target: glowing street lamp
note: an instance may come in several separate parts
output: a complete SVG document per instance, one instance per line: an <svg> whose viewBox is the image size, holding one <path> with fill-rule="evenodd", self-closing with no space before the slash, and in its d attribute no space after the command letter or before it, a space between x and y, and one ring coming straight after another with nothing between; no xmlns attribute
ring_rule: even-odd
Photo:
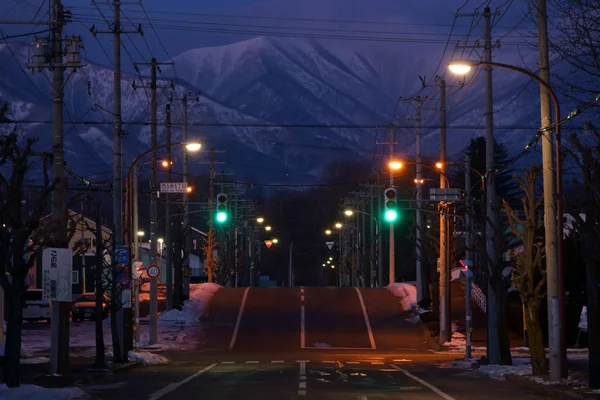
<svg viewBox="0 0 600 400"><path fill-rule="evenodd" d="M388 164L390 168L390 169L394 170L398 170L402 168L403 167L403 163L399 161L392 161Z"/></svg>
<svg viewBox="0 0 600 400"><path fill-rule="evenodd" d="M256 221L258 224L262 224L264 222L264 218L262 217L258 217L257 219L256 217Z"/></svg>
<svg viewBox="0 0 600 400"><path fill-rule="evenodd" d="M272 239L272 241L274 244L278 243L278 239L277 238L273 238L275 239Z"/></svg>
<svg viewBox="0 0 600 400"><path fill-rule="evenodd" d="M145 234L145 232L143 231L138 231L137 233L138 237L143 237Z"/></svg>
<svg viewBox="0 0 600 400"><path fill-rule="evenodd" d="M348 209L347 208L344 212L345 215L347 216L351 216L355 213L352 210Z"/></svg>
<svg viewBox="0 0 600 400"><path fill-rule="evenodd" d="M325 230L325 232L326 235L331 235L332 233L333 232L329 229Z"/></svg>
<svg viewBox="0 0 600 400"><path fill-rule="evenodd" d="M271 231L272 229L272 227L270 226L265 226L265 230L267 231Z"/></svg>
<svg viewBox="0 0 600 400"><path fill-rule="evenodd" d="M343 227L343 224L338 222L337 224L336 222L335 226L334 224L335 228L340 229Z"/></svg>

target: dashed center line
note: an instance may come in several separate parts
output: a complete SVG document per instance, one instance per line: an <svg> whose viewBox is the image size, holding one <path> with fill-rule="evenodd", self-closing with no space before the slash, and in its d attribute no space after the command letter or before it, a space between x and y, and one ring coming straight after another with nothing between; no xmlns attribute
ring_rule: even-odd
<svg viewBox="0 0 600 400"><path fill-rule="evenodd" d="M307 392L306 381L306 361L300 361L299 364L300 364L298 394L300 396L305 396Z"/></svg>

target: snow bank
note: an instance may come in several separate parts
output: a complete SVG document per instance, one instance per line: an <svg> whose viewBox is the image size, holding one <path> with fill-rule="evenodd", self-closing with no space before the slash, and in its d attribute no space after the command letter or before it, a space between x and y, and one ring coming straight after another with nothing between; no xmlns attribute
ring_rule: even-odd
<svg viewBox="0 0 600 400"><path fill-rule="evenodd" d="M513 358L513 365L482 365L477 371L477 372L487 376L490 378L498 380L505 380L505 376L510 375L524 376L528 376L532 374L532 371L529 358Z"/></svg>
<svg viewBox="0 0 600 400"><path fill-rule="evenodd" d="M45 388L34 385L22 385L17 388L7 388L5 384L0 384L0 399L13 400L30 400L34 399L55 400L66 400L87 399L91 398L79 388Z"/></svg>
<svg viewBox="0 0 600 400"><path fill-rule="evenodd" d="M223 287L213 283L203 283L201 284L194 284L190 285L190 298L184 302L182 310L175 309L161 313L158 318L160 323L164 325L196 325L200 323L200 319L204 313L206 306L213 295Z"/></svg>
<svg viewBox="0 0 600 400"><path fill-rule="evenodd" d="M148 352L140 352L128 351L128 357L130 361L135 361L143 363L144 366L157 365L161 365L166 364L170 361L167 358L157 354Z"/></svg>
<svg viewBox="0 0 600 400"><path fill-rule="evenodd" d="M412 309L414 304L417 302L416 295L416 286L405 283L394 283L385 287L391 291L394 296L398 298L403 311L407 311Z"/></svg>

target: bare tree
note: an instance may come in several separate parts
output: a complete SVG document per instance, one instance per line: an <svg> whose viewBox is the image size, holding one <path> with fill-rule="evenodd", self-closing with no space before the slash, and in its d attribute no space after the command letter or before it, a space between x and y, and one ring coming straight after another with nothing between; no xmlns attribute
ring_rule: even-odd
<svg viewBox="0 0 600 400"><path fill-rule="evenodd" d="M577 134L571 134L569 142L573 148L568 150L574 161L581 170L581 179L573 182L575 189L581 193L580 203L570 207L570 213L574 220L574 225L585 262L586 272L586 283L589 365L589 386L593 388L600 388L600 369L596 366L600 365L600 328L599 324L600 300L600 275L598 266L600 261L600 253L597 248L600 241L600 132L595 126L589 125L593 143L584 143Z"/></svg>
<svg viewBox="0 0 600 400"><path fill-rule="evenodd" d="M208 277L208 282L213 282L215 275L218 271L218 260L214 256L214 250L218 244L216 241L215 232L211 229L208 233L204 243L201 248L205 255L205 271Z"/></svg>
<svg viewBox="0 0 600 400"><path fill-rule="evenodd" d="M540 169L539 165L533 165L530 170L523 170L523 177L517 175L513 176L522 189L523 193L521 200L525 216L524 219L519 218L507 201L503 200L502 208L508 218L510 230L520 241L522 245L522 251L515 253L516 263L512 272L513 282L519 293L524 306L528 340L531 359L532 373L537 376L548 374L548 363L545 353L545 349L540 318L540 307L543 303L546 296L546 273L545 266L542 262L544 250L544 240L539 234L544 222L537 219L537 212L543 202L543 196L536 197L535 188Z"/></svg>
<svg viewBox="0 0 600 400"><path fill-rule="evenodd" d="M15 133L0 137L0 208L0 283L6 294L8 312L7 317L7 331L5 349L4 381L8 387L18 387L20 382L20 360L22 317L22 310L26 288L25 279L30 268L34 265L37 255L41 250L47 235L40 230L40 219L43 214L47 199L53 188L49 181L48 174L49 158L42 155L43 183L36 193L37 197L34 206L25 211L23 205L25 200L24 191L24 180L31 166L31 158L35 156L33 149L36 139L27 139L24 144L19 143L19 137Z"/></svg>
<svg viewBox="0 0 600 400"><path fill-rule="evenodd" d="M600 89L600 50L598 46L600 42L600 3L595 0L554 0L551 4L551 11L556 23L553 27L558 33L551 38L551 48L560 59L565 61L569 68L569 73L557 76L558 81L562 82L564 95L579 102L586 102L595 97Z"/></svg>

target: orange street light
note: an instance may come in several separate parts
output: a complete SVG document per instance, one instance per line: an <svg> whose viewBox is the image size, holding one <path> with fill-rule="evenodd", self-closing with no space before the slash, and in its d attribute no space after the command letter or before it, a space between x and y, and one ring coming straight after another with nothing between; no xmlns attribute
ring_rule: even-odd
<svg viewBox="0 0 600 400"><path fill-rule="evenodd" d="M390 169L395 170L401 169L403 167L403 163L399 161L390 161L389 164Z"/></svg>

